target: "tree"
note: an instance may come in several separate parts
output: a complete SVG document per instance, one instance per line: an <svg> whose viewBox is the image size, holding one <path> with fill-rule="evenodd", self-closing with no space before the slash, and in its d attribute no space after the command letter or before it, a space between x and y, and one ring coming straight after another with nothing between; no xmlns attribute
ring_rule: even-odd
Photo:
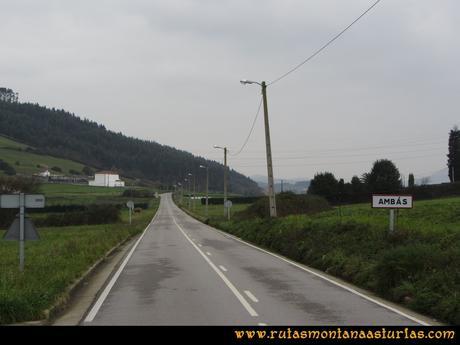
<svg viewBox="0 0 460 345"><path fill-rule="evenodd" d="M401 183L399 170L398 170L393 162L389 160L385 159L381 159L374 162L372 169L365 177L366 178L366 182L370 189L371 193L394 193L398 192L401 188Z"/></svg>
<svg viewBox="0 0 460 345"><path fill-rule="evenodd" d="M334 202L338 199L339 187L339 183L333 174L329 172L322 173L317 173L311 181L307 193L309 194L313 194L325 197L329 202Z"/></svg>
<svg viewBox="0 0 460 345"><path fill-rule="evenodd" d="M449 138L448 148L449 152L447 156L448 158L448 170L449 178L451 182L456 182L460 181L460 131L457 126L453 126L455 127L450 131Z"/></svg>
<svg viewBox="0 0 460 345"><path fill-rule="evenodd" d="M12 102L13 103L18 102L18 94L16 93L11 89L0 87L0 101L8 102Z"/></svg>
<svg viewBox="0 0 460 345"><path fill-rule="evenodd" d="M415 179L413 173L410 173L408 177L408 186L409 188L413 188L415 185Z"/></svg>

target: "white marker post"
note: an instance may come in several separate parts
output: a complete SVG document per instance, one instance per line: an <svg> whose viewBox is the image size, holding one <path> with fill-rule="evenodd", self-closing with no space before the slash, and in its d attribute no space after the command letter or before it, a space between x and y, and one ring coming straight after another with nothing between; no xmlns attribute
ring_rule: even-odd
<svg viewBox="0 0 460 345"><path fill-rule="evenodd" d="M391 234L394 230L395 220L395 209L409 209L413 208L413 199L412 195L393 195L373 194L372 197L372 208L385 208L390 209L389 216L389 231Z"/></svg>
<svg viewBox="0 0 460 345"><path fill-rule="evenodd" d="M20 193L19 198L20 218L20 230L19 247L19 251L20 271L22 272L24 269L24 220L25 198L24 193Z"/></svg>
<svg viewBox="0 0 460 345"><path fill-rule="evenodd" d="M127 202L127 206L129 209L129 223L131 226L132 218L132 211L134 207L134 202L130 200L130 201Z"/></svg>
<svg viewBox="0 0 460 345"><path fill-rule="evenodd" d="M231 200L227 200L225 204L225 206L227 210L228 220L230 220L231 214L231 210L232 204Z"/></svg>

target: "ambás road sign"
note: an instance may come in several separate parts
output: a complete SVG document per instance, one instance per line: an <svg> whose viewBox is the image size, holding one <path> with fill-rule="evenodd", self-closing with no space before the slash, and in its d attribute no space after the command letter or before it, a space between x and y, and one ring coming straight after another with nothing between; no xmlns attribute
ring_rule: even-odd
<svg viewBox="0 0 460 345"><path fill-rule="evenodd" d="M386 208L390 209L403 208L413 208L413 199L412 195L394 195L376 194L372 194L372 208Z"/></svg>

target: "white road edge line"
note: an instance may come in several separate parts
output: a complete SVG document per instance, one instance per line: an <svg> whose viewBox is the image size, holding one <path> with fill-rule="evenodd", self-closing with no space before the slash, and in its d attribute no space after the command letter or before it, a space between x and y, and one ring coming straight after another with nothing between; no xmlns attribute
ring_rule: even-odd
<svg viewBox="0 0 460 345"><path fill-rule="evenodd" d="M222 271L227 272L228 271L224 266L220 265L219 267Z"/></svg>
<svg viewBox="0 0 460 345"><path fill-rule="evenodd" d="M128 254L119 268L103 291L94 305L86 317L84 322L92 322L111 290L124 268L130 259L132 255L147 231L159 213L159 209L158 207L156 214L148 225L144 230L141 236L136 242Z"/></svg>
<svg viewBox="0 0 460 345"><path fill-rule="evenodd" d="M362 293L352 288L342 284L318 273L311 270L299 264L287 259L283 257L258 247L242 240L237 237L223 232L217 229L207 226L211 229L218 232L227 237L235 240L253 248L270 255L288 263L309 273L315 276L327 281L332 284L342 288L356 295L361 297L382 307L424 326L430 326L430 324L390 306L385 304Z"/></svg>
<svg viewBox="0 0 460 345"><path fill-rule="evenodd" d="M258 323L259 326L267 326L267 324L265 323Z"/></svg>
<svg viewBox="0 0 460 345"><path fill-rule="evenodd" d="M199 248L186 234L182 228L177 222L174 216L172 216L175 224L186 238L195 248L206 261L213 269L229 288L251 316L256 317L258 316L258 314L230 281L216 266Z"/></svg>
<svg viewBox="0 0 460 345"><path fill-rule="evenodd" d="M245 293L253 302L257 303L260 301L248 290L243 291L245 292Z"/></svg>

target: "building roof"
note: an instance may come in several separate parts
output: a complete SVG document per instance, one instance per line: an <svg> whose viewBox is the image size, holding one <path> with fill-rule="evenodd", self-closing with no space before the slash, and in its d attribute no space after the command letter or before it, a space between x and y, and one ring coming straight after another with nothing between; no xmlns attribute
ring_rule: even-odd
<svg viewBox="0 0 460 345"><path fill-rule="evenodd" d="M115 175L119 175L119 173L118 172L105 170L106 171L99 171L94 174L106 174Z"/></svg>

